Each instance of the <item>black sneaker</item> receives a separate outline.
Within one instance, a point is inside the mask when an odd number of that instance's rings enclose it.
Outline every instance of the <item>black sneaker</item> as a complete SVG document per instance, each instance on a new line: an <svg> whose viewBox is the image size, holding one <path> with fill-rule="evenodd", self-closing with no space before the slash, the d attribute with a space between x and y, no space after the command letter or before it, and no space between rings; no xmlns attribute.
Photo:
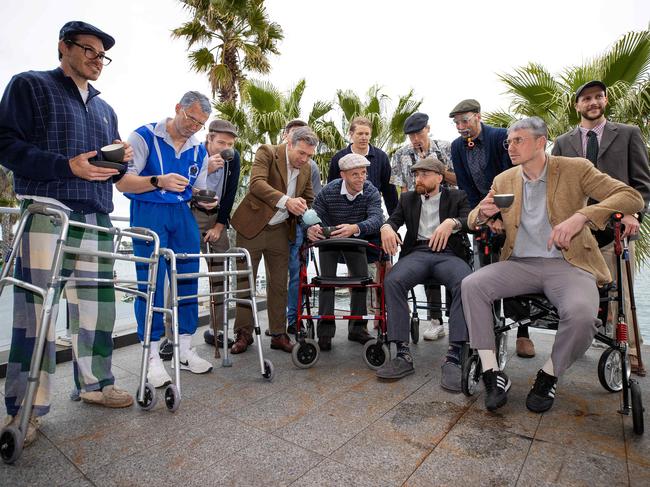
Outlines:
<svg viewBox="0 0 650 487"><path fill-rule="evenodd" d="M540 413L547 411L552 407L555 396L557 381L557 377L547 374L543 370L539 370L532 388L527 397L526 401L526 405L529 410L533 412Z"/></svg>
<svg viewBox="0 0 650 487"><path fill-rule="evenodd" d="M482 373L484 385L486 390L485 403L486 409L493 411L503 406L507 403L507 392L511 386L511 382L507 375L504 372L491 369Z"/></svg>
<svg viewBox="0 0 650 487"><path fill-rule="evenodd" d="M413 361L410 355L398 355L397 357L389 361L377 370L376 375L378 378L388 380L397 380L414 373Z"/></svg>
<svg viewBox="0 0 650 487"><path fill-rule="evenodd" d="M159 351L159 355L161 360L166 361L170 361L173 356L173 342L165 337L161 341Z"/></svg>
<svg viewBox="0 0 650 487"><path fill-rule="evenodd" d="M204 332L204 339L205 343L215 347L215 335L211 329L206 329ZM216 344L219 348L223 348L223 332L220 331L217 336ZM231 337L228 340L228 349L233 345L234 341Z"/></svg>

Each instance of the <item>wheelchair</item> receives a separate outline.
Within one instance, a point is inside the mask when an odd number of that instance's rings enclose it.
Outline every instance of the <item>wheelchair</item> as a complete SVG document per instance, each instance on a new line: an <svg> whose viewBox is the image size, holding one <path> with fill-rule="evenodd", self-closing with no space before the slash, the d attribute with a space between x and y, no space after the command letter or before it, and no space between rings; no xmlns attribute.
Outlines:
<svg viewBox="0 0 650 487"><path fill-rule="evenodd" d="M363 351L363 360L369 368L376 370L389 360L389 351L387 339L386 314L383 286L385 274L385 266L380 266L376 280L370 277L341 276L327 277L317 275L309 282L307 272L308 263L313 257L312 248L326 248L330 250L347 250L363 248L377 252L382 255L381 247L362 239L352 238L336 238L321 240L311 243L305 242L300 250L300 266L298 296L298 311L296 327L296 342L292 351L292 360L295 366L302 369L310 368L317 363L320 353L320 348L315 338L316 329L315 320L349 320L360 319L376 321L377 337L365 343ZM378 297L376 314L358 315L312 315L312 309L316 304L316 290L323 288L357 288L362 287L376 290Z"/></svg>
<svg viewBox="0 0 650 487"><path fill-rule="evenodd" d="M603 388L609 392L621 392L623 406L618 412L624 415L632 415L634 433L641 436L644 432L644 410L640 385L637 381L631 378L631 368L628 353L628 327L625 314L622 265L621 261L630 259L626 244L621 237L621 214L615 214L613 218L615 253L617 255L616 272L618 286L611 283L599 289L600 299L598 318L602 325L607 321L609 302L616 302L619 306L614 338L599 331L594 338L608 347L601 355L597 367L598 379ZM507 361L507 331L522 326L531 326L542 329L557 331L559 319L557 310L543 294L528 294L503 299L503 316L499 316L493 305L495 325L495 348L499 367L502 371ZM477 351L464 344L461 359L462 366L461 387L464 394L470 396L477 392L482 374L481 363ZM510 319L512 323L506 324L506 318Z"/></svg>

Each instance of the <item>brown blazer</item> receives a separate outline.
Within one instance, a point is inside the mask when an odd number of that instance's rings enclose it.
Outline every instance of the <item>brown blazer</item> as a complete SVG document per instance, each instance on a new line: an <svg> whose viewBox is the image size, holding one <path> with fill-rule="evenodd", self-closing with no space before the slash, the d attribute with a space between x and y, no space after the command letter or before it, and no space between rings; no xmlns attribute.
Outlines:
<svg viewBox="0 0 650 487"><path fill-rule="evenodd" d="M606 225L612 213L632 214L641 210L644 206L643 200L638 192L625 184L596 169L589 160L582 158L573 158L554 156L548 156L547 185L547 193L546 204L551 226L557 225L577 212L586 216L594 227L602 230ZM498 194L515 194L514 202L510 208L501 210L506 234L506 239L501 252L501 260L508 260L513 250L520 221L523 189L522 170L520 166L516 166L496 176L491 187ZM594 275L599 286L611 281L611 276L590 229L585 226L572 240L569 249L563 252L564 258L573 265ZM468 215L468 225L474 228L479 209L479 205ZM586 207L588 197L600 202Z"/></svg>
<svg viewBox="0 0 650 487"><path fill-rule="evenodd" d="M231 225L242 235L248 239L252 239L260 233L279 209L275 206L287 191L288 176L287 169L286 144L276 145L263 145L257 150L251 171L249 191L237 208L231 220ZM314 198L311 182L311 164L305 164L301 168L297 179L295 197L303 197L310 206ZM289 239L295 238L296 217L290 214L289 221L290 226Z"/></svg>

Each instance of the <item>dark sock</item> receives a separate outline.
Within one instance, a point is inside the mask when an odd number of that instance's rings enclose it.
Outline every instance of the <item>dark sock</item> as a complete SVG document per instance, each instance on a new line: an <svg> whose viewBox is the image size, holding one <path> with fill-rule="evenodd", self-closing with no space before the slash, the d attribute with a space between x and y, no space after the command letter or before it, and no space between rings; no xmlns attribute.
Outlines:
<svg viewBox="0 0 650 487"><path fill-rule="evenodd" d="M411 356L409 347L408 342L406 342L396 341L397 351L397 357L400 357L410 362L412 362L412 356Z"/></svg>
<svg viewBox="0 0 650 487"><path fill-rule="evenodd" d="M460 365L461 359L461 354L462 344L457 342L450 342L449 345L446 356L446 361L452 363Z"/></svg>
<svg viewBox="0 0 650 487"><path fill-rule="evenodd" d="M528 326L519 326L517 330L517 338L523 337L525 338L529 338L529 330Z"/></svg>

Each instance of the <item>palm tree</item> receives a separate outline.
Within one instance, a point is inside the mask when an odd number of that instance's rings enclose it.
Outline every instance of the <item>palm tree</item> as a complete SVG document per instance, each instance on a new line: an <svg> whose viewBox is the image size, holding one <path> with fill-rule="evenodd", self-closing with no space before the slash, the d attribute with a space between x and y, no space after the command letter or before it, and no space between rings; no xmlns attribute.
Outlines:
<svg viewBox="0 0 650 487"><path fill-rule="evenodd" d="M607 85L608 103L606 115L609 120L639 126L647 144L650 140L650 31L628 32L620 38L603 54L578 66L567 67L556 77L542 65L531 63L526 66L515 69L514 74L500 74L499 78L506 86L506 92L511 98L509 109L483 114L483 120L490 125L506 127L519 118L536 115L544 119L548 126L550 141L579 124L579 117L574 107L574 94L577 88L590 80L599 79ZM640 237L636 244L637 265L650 261L650 218L644 218Z"/></svg>
<svg viewBox="0 0 650 487"><path fill-rule="evenodd" d="M269 54L279 54L277 43L284 38L280 25L269 20L264 4L264 0L179 0L192 14L192 19L172 31L173 38L186 38L189 49L196 46L188 55L193 70L199 73L207 73L211 85L213 98L218 94L220 102L235 102L245 77L245 71L268 73L270 69Z"/></svg>

